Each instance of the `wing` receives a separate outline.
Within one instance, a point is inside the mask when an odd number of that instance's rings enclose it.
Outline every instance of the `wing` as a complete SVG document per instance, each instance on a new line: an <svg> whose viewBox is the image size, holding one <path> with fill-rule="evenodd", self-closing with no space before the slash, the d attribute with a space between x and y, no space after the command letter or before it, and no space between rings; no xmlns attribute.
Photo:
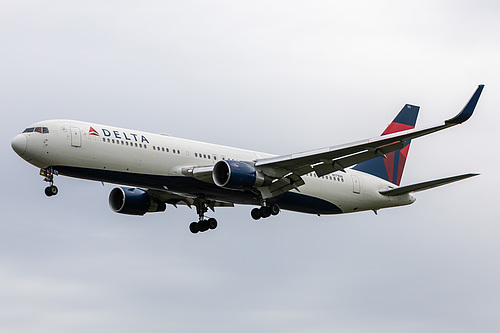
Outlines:
<svg viewBox="0 0 500 333"><path fill-rule="evenodd" d="M337 146L327 147L322 149L293 154L261 159L256 161L255 168L267 175L276 179L270 186L259 188L264 198L272 197L295 188L297 189L305 183L301 176L314 171L319 177L337 171L342 171L346 168L378 156L384 156L388 153L402 148L405 142L420 137L458 125L468 120L472 115L485 85L479 85L471 98L461 111L454 117L447 120L442 124L422 129L416 129L399 132L378 137Z"/></svg>

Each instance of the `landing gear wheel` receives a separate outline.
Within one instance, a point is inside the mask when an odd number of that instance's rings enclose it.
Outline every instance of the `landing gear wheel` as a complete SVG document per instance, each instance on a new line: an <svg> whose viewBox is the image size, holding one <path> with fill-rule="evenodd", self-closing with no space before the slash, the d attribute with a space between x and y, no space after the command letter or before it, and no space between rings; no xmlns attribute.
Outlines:
<svg viewBox="0 0 500 333"><path fill-rule="evenodd" d="M271 212L269 208L269 207L264 206L259 209L261 217L263 218L267 218L271 216Z"/></svg>
<svg viewBox="0 0 500 333"><path fill-rule="evenodd" d="M214 230L213 229L217 228L218 223L216 219L214 218L209 218L207 221L207 222L209 229L210 229Z"/></svg>
<svg viewBox="0 0 500 333"><path fill-rule="evenodd" d="M54 196L54 195L58 194L58 188L56 186L52 185L45 188L45 194L50 197L50 196Z"/></svg>
<svg viewBox="0 0 500 333"><path fill-rule="evenodd" d="M258 208L254 208L253 210L252 208L251 215L254 220L259 220L261 218L260 209Z"/></svg>
<svg viewBox="0 0 500 333"><path fill-rule="evenodd" d="M280 208L277 204L273 204L268 208L270 209L270 213L273 215L278 215L280 212Z"/></svg>
<svg viewBox="0 0 500 333"><path fill-rule="evenodd" d="M259 208L255 208L251 210L251 215L254 220L258 220L261 218L267 218L271 216L272 215L278 215L280 212L280 207L276 204L272 204L269 206L263 206Z"/></svg>
<svg viewBox="0 0 500 333"><path fill-rule="evenodd" d="M192 222L189 227L190 231L194 234L198 233L200 231L199 229L198 222Z"/></svg>
<svg viewBox="0 0 500 333"><path fill-rule="evenodd" d="M200 232L204 232L208 230L209 228L208 222L207 220L203 220L198 222L198 227Z"/></svg>

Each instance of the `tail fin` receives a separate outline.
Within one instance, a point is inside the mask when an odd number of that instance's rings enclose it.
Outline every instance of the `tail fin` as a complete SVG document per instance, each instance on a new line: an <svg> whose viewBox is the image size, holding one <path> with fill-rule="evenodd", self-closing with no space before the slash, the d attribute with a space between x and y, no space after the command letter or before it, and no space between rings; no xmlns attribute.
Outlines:
<svg viewBox="0 0 500 333"><path fill-rule="evenodd" d="M402 177L403 171L408 154L411 140L405 143L403 148L387 154L385 158L381 157L377 157L367 161L357 164L353 169L373 175L391 182L399 186ZM418 117L419 107L407 103L385 130L381 136L407 130L414 128Z"/></svg>

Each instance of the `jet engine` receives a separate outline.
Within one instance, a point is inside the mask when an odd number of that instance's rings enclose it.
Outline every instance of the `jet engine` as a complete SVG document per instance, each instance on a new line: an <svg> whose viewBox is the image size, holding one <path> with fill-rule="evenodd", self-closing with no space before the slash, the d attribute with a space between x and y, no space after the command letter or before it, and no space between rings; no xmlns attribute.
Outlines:
<svg viewBox="0 0 500 333"><path fill-rule="evenodd" d="M112 210L117 213L132 215L143 215L148 212L164 212L167 204L152 197L145 191L137 188L117 187L110 192L109 199L109 205Z"/></svg>
<svg viewBox="0 0 500 333"><path fill-rule="evenodd" d="M230 189L247 190L263 186L271 185L272 179L259 171L253 166L245 162L230 160L223 160L218 162L214 166L212 176L214 182L217 186Z"/></svg>

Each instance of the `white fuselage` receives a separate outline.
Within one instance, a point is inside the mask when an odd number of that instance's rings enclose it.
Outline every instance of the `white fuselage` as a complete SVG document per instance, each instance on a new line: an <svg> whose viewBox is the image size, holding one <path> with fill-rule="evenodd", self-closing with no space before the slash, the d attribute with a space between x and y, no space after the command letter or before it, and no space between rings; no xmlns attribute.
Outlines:
<svg viewBox="0 0 500 333"><path fill-rule="evenodd" d="M250 162L275 155L161 135L90 123L70 120L50 120L33 124L31 128L48 128L47 134L39 130L26 132L18 135L12 142L13 148L23 159L42 169L52 168L61 174L74 177L170 192L188 196L197 196L203 193L212 199L230 203L259 205L259 199L247 192L221 188L210 181L196 179L185 173L186 168L214 166L219 160L234 160ZM374 176L353 170L348 169L343 172L336 172L319 178L313 173L303 176L305 183L299 190L292 190L280 199L282 208L307 213L324 214L346 213L412 204L416 200L409 194L398 196L386 196L378 193L398 186ZM338 207L339 211L329 210L328 204Z"/></svg>

